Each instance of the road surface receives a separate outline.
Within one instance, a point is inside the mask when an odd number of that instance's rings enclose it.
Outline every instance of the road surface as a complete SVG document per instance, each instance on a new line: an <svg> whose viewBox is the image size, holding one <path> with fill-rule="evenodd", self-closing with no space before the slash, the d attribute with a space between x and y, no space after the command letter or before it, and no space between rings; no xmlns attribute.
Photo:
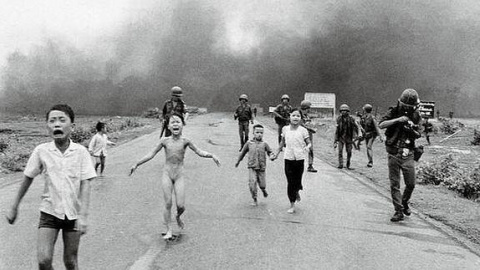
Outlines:
<svg viewBox="0 0 480 270"><path fill-rule="evenodd" d="M178 242L164 242L161 234L164 230L162 218L163 201L160 180L164 159L164 152L139 168L132 177L127 177L130 166L149 151L158 140L158 131L111 149L107 158L106 176L95 180L92 184L89 232L82 238L79 259L81 269L124 269L135 270L160 269L480 269L480 258L476 251L468 248L435 227L415 213L400 223L389 222L393 208L387 194L381 194L366 183L367 181L317 160L315 166L319 173L304 173L302 199L294 215L286 213L289 206L282 159L267 163L267 182L268 198L259 197L259 206L251 207L245 158L238 168L233 167L238 156L239 142L236 123L230 114L214 113L191 118L184 130L184 135L196 143L199 148L215 153L221 159L222 167L218 168L212 160L199 157L189 150L186 156L186 211L184 217L186 228ZM0 222L0 269L36 269L36 230L39 215L38 210L43 184L42 179L36 179L22 202L17 223L13 226L4 221ZM19 187L17 183L0 188L1 211L7 210ZM62 242L60 237L56 247L55 269L62 269ZM267 128L264 139L273 147L277 147L276 132Z"/></svg>

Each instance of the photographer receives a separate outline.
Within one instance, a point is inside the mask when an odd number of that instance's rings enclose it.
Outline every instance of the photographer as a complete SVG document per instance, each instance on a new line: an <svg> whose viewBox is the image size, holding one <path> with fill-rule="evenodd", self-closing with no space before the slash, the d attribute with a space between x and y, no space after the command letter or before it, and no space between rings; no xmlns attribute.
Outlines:
<svg viewBox="0 0 480 270"><path fill-rule="evenodd" d="M408 204L415 186L415 166L414 162L415 140L421 136L419 129L421 118L418 110L418 106L420 102L417 92L413 89L405 89L401 95L395 107L390 107L386 115L383 116L378 125L380 129L385 129L386 140L385 142L388 155L388 163L391 194L395 211L395 213L391 219L392 222L397 222L403 220L405 215L409 216L411 213ZM406 187L402 195L400 188L400 171L402 172Z"/></svg>

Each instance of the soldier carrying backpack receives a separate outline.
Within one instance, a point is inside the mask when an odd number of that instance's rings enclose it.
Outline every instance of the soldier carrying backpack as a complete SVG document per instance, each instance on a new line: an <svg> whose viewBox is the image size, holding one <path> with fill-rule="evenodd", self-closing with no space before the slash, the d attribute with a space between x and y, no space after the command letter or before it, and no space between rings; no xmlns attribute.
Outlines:
<svg viewBox="0 0 480 270"><path fill-rule="evenodd" d="M384 140L384 135L382 135L375 119L371 112L373 108L371 104L365 104L363 107L363 114L360 121L360 124L364 132L363 135L366 145L368 162L367 167L373 167L373 148L372 150L373 143L377 136L380 136L380 141L383 142Z"/></svg>

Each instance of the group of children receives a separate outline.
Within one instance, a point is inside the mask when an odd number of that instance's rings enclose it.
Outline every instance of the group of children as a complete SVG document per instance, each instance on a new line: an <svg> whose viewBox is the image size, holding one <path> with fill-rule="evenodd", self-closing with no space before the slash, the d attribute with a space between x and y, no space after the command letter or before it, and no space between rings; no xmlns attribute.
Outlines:
<svg viewBox="0 0 480 270"><path fill-rule="evenodd" d="M276 159L280 152L284 150L284 159L285 173L287 180L287 193L290 203L290 208L286 211L289 213L295 213L295 203L301 199L299 191L303 189L302 182L302 177L304 170L304 162L307 155L312 147L308 130L302 126L302 118L300 110L295 108L291 111L289 124L282 128L281 139L277 152L273 152L268 144L263 141L264 127L258 124L253 127L253 131L254 139L245 144L242 149L235 165L237 167L248 151L249 187L253 201L252 205L257 205L257 184L260 188L265 198L269 195L266 190L265 172L267 155L272 161Z"/></svg>
<svg viewBox="0 0 480 270"><path fill-rule="evenodd" d="M36 147L30 157L24 172L24 180L6 217L10 224L14 223L18 215L19 204L36 176L42 174L45 180L45 191L42 197L41 212L39 224L37 250L39 269L52 269L53 253L58 234L62 230L64 245L64 262L66 269L78 269L77 257L80 238L87 230L87 221L90 196L90 182L97 176L96 171L100 166L100 176L105 168L106 145L115 143L108 141L104 123L97 123L97 134L92 138L88 149L71 141L70 136L73 131L74 113L71 107L65 104L56 104L46 114L47 129L53 141ZM295 108L290 115L290 124L283 127L280 145L275 153L263 139L264 127L258 124L254 126L254 139L245 144L235 165L237 167L243 158L248 152L249 184L254 204L257 205L257 183L265 197L267 197L265 178L266 158L273 160L284 150L285 170L287 181L287 192L290 203L289 213L295 213L295 202L300 200L299 192L302 188L302 176L304 169L304 160L311 147L308 130L301 125L301 112ZM180 228L185 227L181 217L185 209L185 200L184 159L187 146L200 157L211 158L220 167L220 162L215 155L197 148L193 142L182 136L184 121L182 114L175 113L169 118L168 127L172 136L161 138L156 147L131 167L130 176L134 173L139 166L149 161L161 150L165 148L165 162L162 179L162 187L165 201L164 220L166 228L165 239L172 239L173 231L171 225L172 194L175 193L177 210L176 221Z"/></svg>

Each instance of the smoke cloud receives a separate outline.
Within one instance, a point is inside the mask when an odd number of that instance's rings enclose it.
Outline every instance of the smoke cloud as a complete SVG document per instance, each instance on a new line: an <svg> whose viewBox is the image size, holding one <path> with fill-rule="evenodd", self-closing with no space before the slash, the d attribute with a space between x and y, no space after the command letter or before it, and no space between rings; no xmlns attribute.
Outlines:
<svg viewBox="0 0 480 270"><path fill-rule="evenodd" d="M454 1L441 0L424 2L400 0L386 1L349 0L337 1L292 0L276 1L237 1L192 0L188 1L155 1L142 3L142 8L132 6L132 11L114 33L104 36L91 48L77 48L65 41L50 39L26 53L15 52L10 55L3 73L3 106L10 110L28 108L34 111L43 110L53 103L63 101L75 106L80 113L100 114L137 114L149 107L160 107L169 96L171 86L178 85L184 89L187 104L217 110L231 111L237 103L239 94L248 94L251 102L267 107L277 105L282 94L289 94L293 104L299 104L305 92L336 93L338 105L345 102L355 109L368 102L382 108L393 105L404 88L415 88L424 100L436 101L438 109L444 114L451 111L464 116L480 115L480 109L476 105L480 100L478 75L480 54L478 31L480 4L472 0Z"/></svg>

